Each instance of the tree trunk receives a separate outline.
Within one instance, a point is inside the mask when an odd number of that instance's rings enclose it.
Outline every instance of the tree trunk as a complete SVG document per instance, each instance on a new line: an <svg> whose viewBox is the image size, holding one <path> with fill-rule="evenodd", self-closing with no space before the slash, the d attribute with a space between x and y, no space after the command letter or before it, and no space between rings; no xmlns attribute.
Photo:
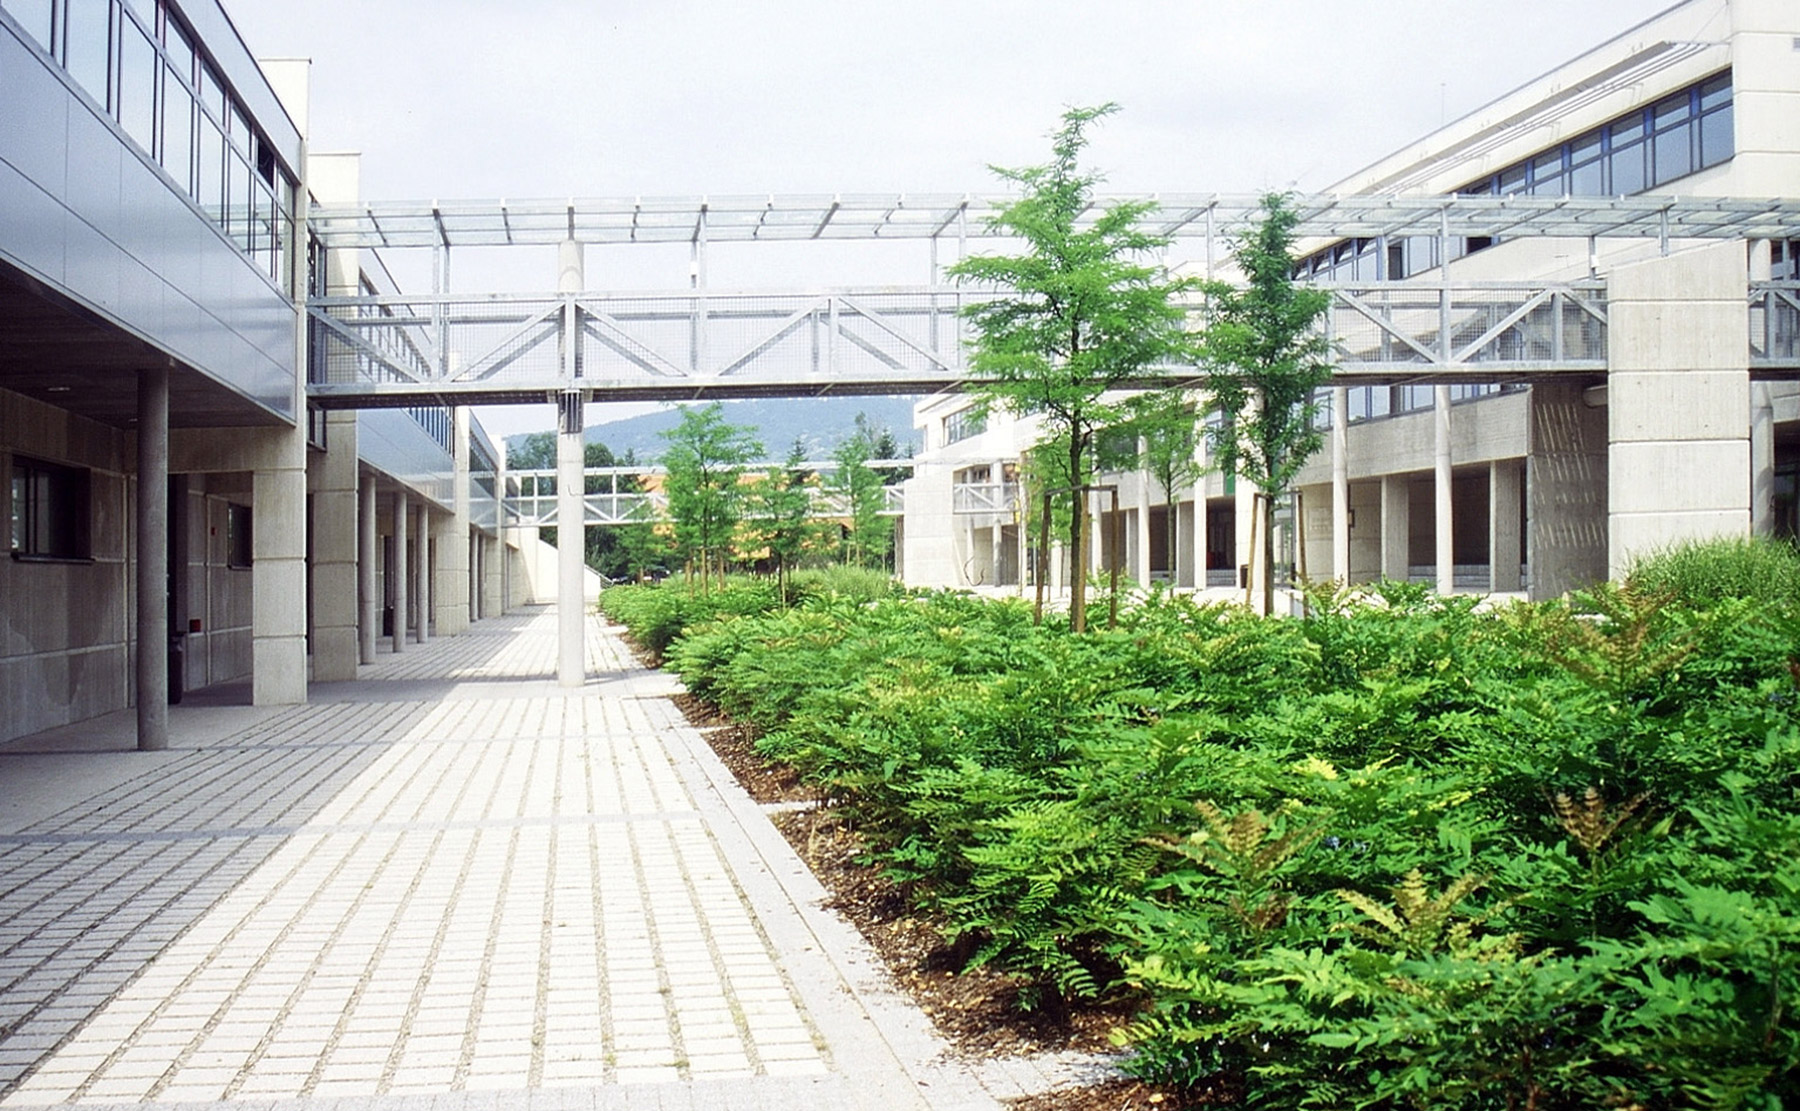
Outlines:
<svg viewBox="0 0 1800 1111"><path fill-rule="evenodd" d="M1273 573L1275 563L1273 547L1274 496L1266 494L1259 495L1261 499L1260 517L1263 534L1263 597L1262 612L1266 615L1272 615L1274 594Z"/></svg>
<svg viewBox="0 0 1800 1111"><path fill-rule="evenodd" d="M1086 492L1081 483L1081 450L1079 433L1071 431L1069 456L1072 496L1070 531L1071 554L1070 615L1072 632L1085 632L1087 554L1084 542L1086 506Z"/></svg>

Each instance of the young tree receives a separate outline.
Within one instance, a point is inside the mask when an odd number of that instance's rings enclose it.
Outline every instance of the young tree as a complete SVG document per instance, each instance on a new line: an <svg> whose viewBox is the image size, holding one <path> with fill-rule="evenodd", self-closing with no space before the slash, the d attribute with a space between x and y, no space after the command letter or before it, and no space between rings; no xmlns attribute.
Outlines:
<svg viewBox="0 0 1800 1111"><path fill-rule="evenodd" d="M1220 285L1212 288L1212 310L1201 342L1209 395L1225 418L1210 438L1214 458L1225 473L1241 475L1257 486L1258 511L1253 525L1260 538L1263 613L1273 608L1273 555L1271 543L1275 502L1324 439L1315 422L1318 390L1329 382L1332 371L1327 342L1315 326L1329 306L1329 294L1294 282L1293 230L1299 218L1284 195L1272 194L1263 197L1261 219L1234 243L1234 258L1246 281L1242 287Z"/></svg>
<svg viewBox="0 0 1800 1111"><path fill-rule="evenodd" d="M799 562L816 529L812 521L814 474L801 466L807 456L803 444L797 438L784 464L772 467L748 490L746 522L755 541L765 548L776 570L778 590L785 606L788 600L788 583L790 572Z"/></svg>
<svg viewBox="0 0 1800 1111"><path fill-rule="evenodd" d="M846 536L845 561L858 566L886 565L892 541L892 521L880 515L884 505L885 472L869 467L869 460L883 457L882 452L895 450L892 435L885 429L877 432L871 428L865 416L858 413L853 434L840 441L832 454L837 466L827 482L827 489L843 498L850 520Z"/></svg>
<svg viewBox="0 0 1800 1111"><path fill-rule="evenodd" d="M1156 208L1152 202L1120 202L1090 218L1099 177L1078 167L1088 124L1117 110L1114 104L1066 111L1048 164L1015 169L993 167L999 177L1020 187L1023 195L988 221L995 231L1025 241L1025 254L967 257L947 271L958 282L988 287L1000 295L966 310L975 330L971 363L982 405L999 404L1021 415L1040 415L1065 464L1061 477L1071 491L1068 539L1072 562L1070 613L1072 628L1085 630L1086 574L1086 499L1082 489L1090 474L1096 431L1119 421L1121 410L1108 392L1144 382L1161 366L1188 361L1191 348L1180 297L1195 285L1171 276L1148 257L1169 240L1139 227L1141 219Z"/></svg>
<svg viewBox="0 0 1800 1111"><path fill-rule="evenodd" d="M704 590L715 563L722 574L739 517L743 493L740 484L745 465L764 450L749 429L727 423L717 402L702 408L684 408L680 424L663 434L669 445L662 458L666 472L665 486L677 549L683 558L699 562Z"/></svg>
<svg viewBox="0 0 1800 1111"><path fill-rule="evenodd" d="M543 431L529 434L508 449L508 470L555 470L557 466L556 432ZM610 526L584 526L584 558L587 565L607 575L617 538ZM612 467L620 464L605 443L589 441L584 444L584 468ZM606 480L600 476L590 475L584 478L584 492L590 494L603 492ZM557 526L543 526L538 535L545 544L556 545L558 536ZM555 481L553 477L540 486L540 492L555 493ZM633 480L626 478L620 488L623 493Z"/></svg>
<svg viewBox="0 0 1800 1111"><path fill-rule="evenodd" d="M1178 518L1179 489L1196 481L1206 470L1196 451L1198 440L1193 398L1182 391L1168 390L1137 395L1126 402L1127 419L1117 430L1131 437L1129 456L1118 461L1119 466L1140 468L1153 476L1164 491L1166 530L1166 562L1172 582L1178 580L1180 565ZM1203 585L1204 571L1197 571L1196 584Z"/></svg>

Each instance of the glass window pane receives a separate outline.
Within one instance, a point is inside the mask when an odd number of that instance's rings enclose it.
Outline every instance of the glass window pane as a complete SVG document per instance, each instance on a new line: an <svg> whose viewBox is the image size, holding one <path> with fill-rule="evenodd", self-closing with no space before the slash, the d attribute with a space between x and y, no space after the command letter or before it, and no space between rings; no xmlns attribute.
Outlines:
<svg viewBox="0 0 1800 1111"><path fill-rule="evenodd" d="M1639 112L1625 118L1614 122L1608 129L1614 149L1641 139L1644 133L1643 113Z"/></svg>
<svg viewBox="0 0 1800 1111"><path fill-rule="evenodd" d="M223 224L225 215L224 202L225 190L224 147L223 138L216 125L202 114L199 119L198 165L197 174L197 197L204 212L217 223Z"/></svg>
<svg viewBox="0 0 1800 1111"><path fill-rule="evenodd" d="M1701 84L1699 96L1701 110L1706 111L1730 103L1732 96L1731 76L1727 73Z"/></svg>
<svg viewBox="0 0 1800 1111"><path fill-rule="evenodd" d="M156 0L126 0L130 10L134 13L145 28L154 31L156 24Z"/></svg>
<svg viewBox="0 0 1800 1111"><path fill-rule="evenodd" d="M128 21L121 26L122 46L120 60L118 116L122 126L145 152L152 152L156 114L155 89L159 66L154 46L138 27Z"/></svg>
<svg viewBox="0 0 1800 1111"><path fill-rule="evenodd" d="M1499 175L1498 192L1503 195L1518 192L1523 189L1526 183L1527 172L1524 163L1504 168Z"/></svg>
<svg viewBox="0 0 1800 1111"><path fill-rule="evenodd" d="M1666 183L1693 171L1691 128L1687 126L1678 126L1672 130L1661 132L1654 137L1654 183L1659 184Z"/></svg>
<svg viewBox="0 0 1800 1111"><path fill-rule="evenodd" d="M222 125L225 118L225 96L221 82L211 66L201 62L198 67L200 72L199 99L203 107Z"/></svg>
<svg viewBox="0 0 1800 1111"><path fill-rule="evenodd" d="M0 4L20 25L25 32L45 51L50 51L52 44L53 0L3 0Z"/></svg>
<svg viewBox="0 0 1800 1111"><path fill-rule="evenodd" d="M102 106L108 105L108 74L109 68L111 7L108 0L65 0L67 7L65 65L67 72Z"/></svg>
<svg viewBox="0 0 1800 1111"><path fill-rule="evenodd" d="M231 103L229 107L229 138L232 145L238 151L247 155L251 152L252 146L251 138L252 134L247 118L237 104Z"/></svg>
<svg viewBox="0 0 1800 1111"><path fill-rule="evenodd" d="M1604 194L1603 162L1595 160L1573 168L1569 176L1569 192L1575 195L1586 196L1598 196Z"/></svg>
<svg viewBox="0 0 1800 1111"><path fill-rule="evenodd" d="M1733 108L1728 102L1724 107L1708 113L1700 119L1700 136L1701 166L1711 166L1729 160L1734 154L1733 120Z"/></svg>
<svg viewBox="0 0 1800 1111"><path fill-rule="evenodd" d="M229 233L241 249L252 250L252 227L255 208L255 198L252 184L253 176L248 164L234 152L228 157L230 222Z"/></svg>
<svg viewBox="0 0 1800 1111"><path fill-rule="evenodd" d="M163 93L162 164L181 190L191 195L194 191L191 168L193 147L192 128L193 107L191 95L170 71L165 79Z"/></svg>
<svg viewBox="0 0 1800 1111"><path fill-rule="evenodd" d="M1616 145L1609 159L1610 175L1609 194L1614 195L1630 195L1643 191L1645 187L1644 144L1634 143L1621 148Z"/></svg>
<svg viewBox="0 0 1800 1111"><path fill-rule="evenodd" d="M1594 131L1580 137L1573 141L1570 147L1570 159L1572 164L1579 164L1597 158L1601 151L1602 142L1600 131Z"/></svg>
<svg viewBox="0 0 1800 1111"><path fill-rule="evenodd" d="M184 83L191 85L194 79L194 50L186 34L171 17L165 22L164 45L170 66Z"/></svg>
<svg viewBox="0 0 1800 1111"><path fill-rule="evenodd" d="M1690 111L1690 97L1687 91L1658 103L1653 110L1653 125L1655 129L1661 130L1688 118Z"/></svg>

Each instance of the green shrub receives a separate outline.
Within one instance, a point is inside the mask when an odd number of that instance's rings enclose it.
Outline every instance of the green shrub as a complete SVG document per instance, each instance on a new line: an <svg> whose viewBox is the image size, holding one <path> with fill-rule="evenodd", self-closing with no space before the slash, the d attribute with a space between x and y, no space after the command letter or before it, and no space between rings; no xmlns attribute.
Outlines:
<svg viewBox="0 0 1800 1111"><path fill-rule="evenodd" d="M1704 609L1730 599L1742 599L1773 607L1800 609L1800 551L1792 542L1758 538L1721 538L1683 542L1634 561L1626 578L1632 586L1650 593L1666 595L1680 605Z"/></svg>

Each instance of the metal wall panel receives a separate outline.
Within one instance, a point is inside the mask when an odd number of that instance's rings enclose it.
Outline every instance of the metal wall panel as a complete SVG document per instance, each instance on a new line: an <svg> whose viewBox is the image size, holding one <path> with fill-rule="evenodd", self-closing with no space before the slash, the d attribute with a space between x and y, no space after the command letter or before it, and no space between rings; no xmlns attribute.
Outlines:
<svg viewBox="0 0 1800 1111"><path fill-rule="evenodd" d="M140 337L270 412L294 419L296 307L259 274L255 266L133 149L43 54L0 21L0 171L0 258L127 332ZM234 49L248 58L232 33Z"/></svg>
<svg viewBox="0 0 1800 1111"><path fill-rule="evenodd" d="M379 470L448 511L453 509L454 479L452 457L403 409L371 409L358 412L357 454L364 463Z"/></svg>

